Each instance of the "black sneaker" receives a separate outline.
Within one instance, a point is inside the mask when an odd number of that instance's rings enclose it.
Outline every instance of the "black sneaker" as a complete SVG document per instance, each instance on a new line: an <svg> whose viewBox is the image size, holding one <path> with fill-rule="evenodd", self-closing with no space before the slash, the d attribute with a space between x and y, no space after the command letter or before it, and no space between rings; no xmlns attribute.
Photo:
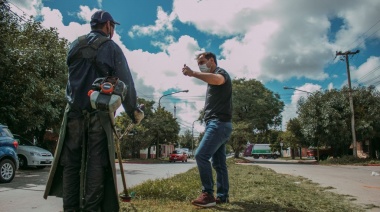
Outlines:
<svg viewBox="0 0 380 212"><path fill-rule="evenodd" d="M219 197L217 197L216 200L216 204L222 204L229 203L229 198L228 197L224 199L222 199Z"/></svg>
<svg viewBox="0 0 380 212"><path fill-rule="evenodd" d="M212 207L216 205L216 203L215 199L213 195L206 192L202 192L198 198L192 201L192 204L197 206L204 207Z"/></svg>

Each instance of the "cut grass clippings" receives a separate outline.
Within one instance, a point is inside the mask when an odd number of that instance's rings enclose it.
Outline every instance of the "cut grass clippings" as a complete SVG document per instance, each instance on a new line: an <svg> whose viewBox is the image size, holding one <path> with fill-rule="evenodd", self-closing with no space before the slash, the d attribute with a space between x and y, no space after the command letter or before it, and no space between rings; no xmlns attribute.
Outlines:
<svg viewBox="0 0 380 212"><path fill-rule="evenodd" d="M365 211L361 207L349 201L349 197L330 192L328 188L321 187L317 184L305 178L279 174L270 169L264 168L257 165L246 165L249 163L236 164L235 159L231 158L228 161L228 165L230 184L230 204L216 205L216 207L204 209L191 205L191 200L195 199L200 193L201 184L197 167L185 172L170 178L157 180L150 180L129 189L129 191L134 193L134 197L130 203L121 202L121 211L160 211L164 212L171 211L196 211L200 210L205 211L263 211L289 211L293 212L304 211L322 212L329 211L339 212L340 211ZM240 158L238 162L245 162Z"/></svg>
<svg viewBox="0 0 380 212"><path fill-rule="evenodd" d="M318 164L325 165L351 165L370 166L380 166L380 160L376 160L368 158L356 158L353 156L341 156L343 157L335 158L330 158L326 160L318 162L320 163Z"/></svg>

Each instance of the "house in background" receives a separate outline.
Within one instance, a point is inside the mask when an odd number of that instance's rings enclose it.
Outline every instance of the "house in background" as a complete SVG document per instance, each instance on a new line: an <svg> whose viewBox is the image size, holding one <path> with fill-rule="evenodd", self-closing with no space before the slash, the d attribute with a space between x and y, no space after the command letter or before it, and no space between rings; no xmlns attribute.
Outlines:
<svg viewBox="0 0 380 212"><path fill-rule="evenodd" d="M160 154L161 158L169 157L170 154L175 148L173 144L161 144L160 146L161 152ZM140 151L140 158L143 159L147 159L148 157L148 148L145 149L141 150ZM150 150L150 158L156 158L156 146L152 146Z"/></svg>

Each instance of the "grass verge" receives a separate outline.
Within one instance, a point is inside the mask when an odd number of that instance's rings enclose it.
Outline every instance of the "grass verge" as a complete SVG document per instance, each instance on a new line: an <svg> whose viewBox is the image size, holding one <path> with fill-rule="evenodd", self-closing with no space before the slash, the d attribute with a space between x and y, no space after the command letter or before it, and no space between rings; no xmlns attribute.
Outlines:
<svg viewBox="0 0 380 212"><path fill-rule="evenodd" d="M380 166L380 160L370 159L360 158L356 158L352 156L342 156L344 157L336 158L330 158L326 160L318 162L322 165L322 164L327 165L331 164L332 165L355 165L368 166L372 166L372 165L376 166Z"/></svg>
<svg viewBox="0 0 380 212"><path fill-rule="evenodd" d="M191 201L199 195L201 185L197 168L194 168L184 173L176 175L172 178L149 181L129 189L129 191L134 192L135 196L130 203L121 202L121 211L196 211L200 210L205 211L288 211L294 212L303 211L333 211L337 212L342 211L365 211L361 207L349 201L349 197L327 191L332 188L321 187L307 179L288 175L279 174L270 169L254 165L245 165L248 163L236 164L235 159L231 158L228 161L228 165L230 184L230 203L206 209L202 209L191 205ZM238 162L245 162L240 158Z"/></svg>

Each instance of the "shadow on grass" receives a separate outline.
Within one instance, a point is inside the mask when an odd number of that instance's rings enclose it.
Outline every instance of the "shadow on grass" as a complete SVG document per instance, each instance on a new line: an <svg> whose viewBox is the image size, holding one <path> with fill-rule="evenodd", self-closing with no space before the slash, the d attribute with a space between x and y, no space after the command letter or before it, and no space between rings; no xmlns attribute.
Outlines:
<svg viewBox="0 0 380 212"><path fill-rule="evenodd" d="M256 164L289 164L306 165L315 165L319 163L317 162L312 160L310 161L300 160L302 161L296 161L278 160L269 160L261 159L257 160L257 159L255 160L251 160L251 162L249 163Z"/></svg>
<svg viewBox="0 0 380 212"><path fill-rule="evenodd" d="M262 212L274 211L289 212L305 212L294 208L287 207L283 207L275 204L265 203L257 203L250 201L234 201L230 203L222 205L218 205L214 207L208 207L208 208L193 206L189 201L189 207L187 207L181 211L216 211L239 212L245 212L249 211ZM133 212L142 211L141 205L137 206L132 203L127 205L122 206L121 211L128 211ZM168 207L167 210L162 208L157 209L157 211L175 211L179 208L175 209ZM145 211L155 211L151 208L145 208L144 212Z"/></svg>
<svg viewBox="0 0 380 212"><path fill-rule="evenodd" d="M143 173L143 171L139 170L124 170L125 175L126 174L133 175L137 175ZM121 171L120 170L116 170L117 175L118 174L121 174Z"/></svg>
<svg viewBox="0 0 380 212"><path fill-rule="evenodd" d="M218 206L211 208L218 211L244 212L250 211L261 212L275 211L292 212L301 212L303 211L297 209L291 208L285 208L275 204L263 203L258 204L258 203L247 201L234 201L229 204L222 206L216 205ZM200 206L198 210L207 209L211 209L209 208L200 208Z"/></svg>

